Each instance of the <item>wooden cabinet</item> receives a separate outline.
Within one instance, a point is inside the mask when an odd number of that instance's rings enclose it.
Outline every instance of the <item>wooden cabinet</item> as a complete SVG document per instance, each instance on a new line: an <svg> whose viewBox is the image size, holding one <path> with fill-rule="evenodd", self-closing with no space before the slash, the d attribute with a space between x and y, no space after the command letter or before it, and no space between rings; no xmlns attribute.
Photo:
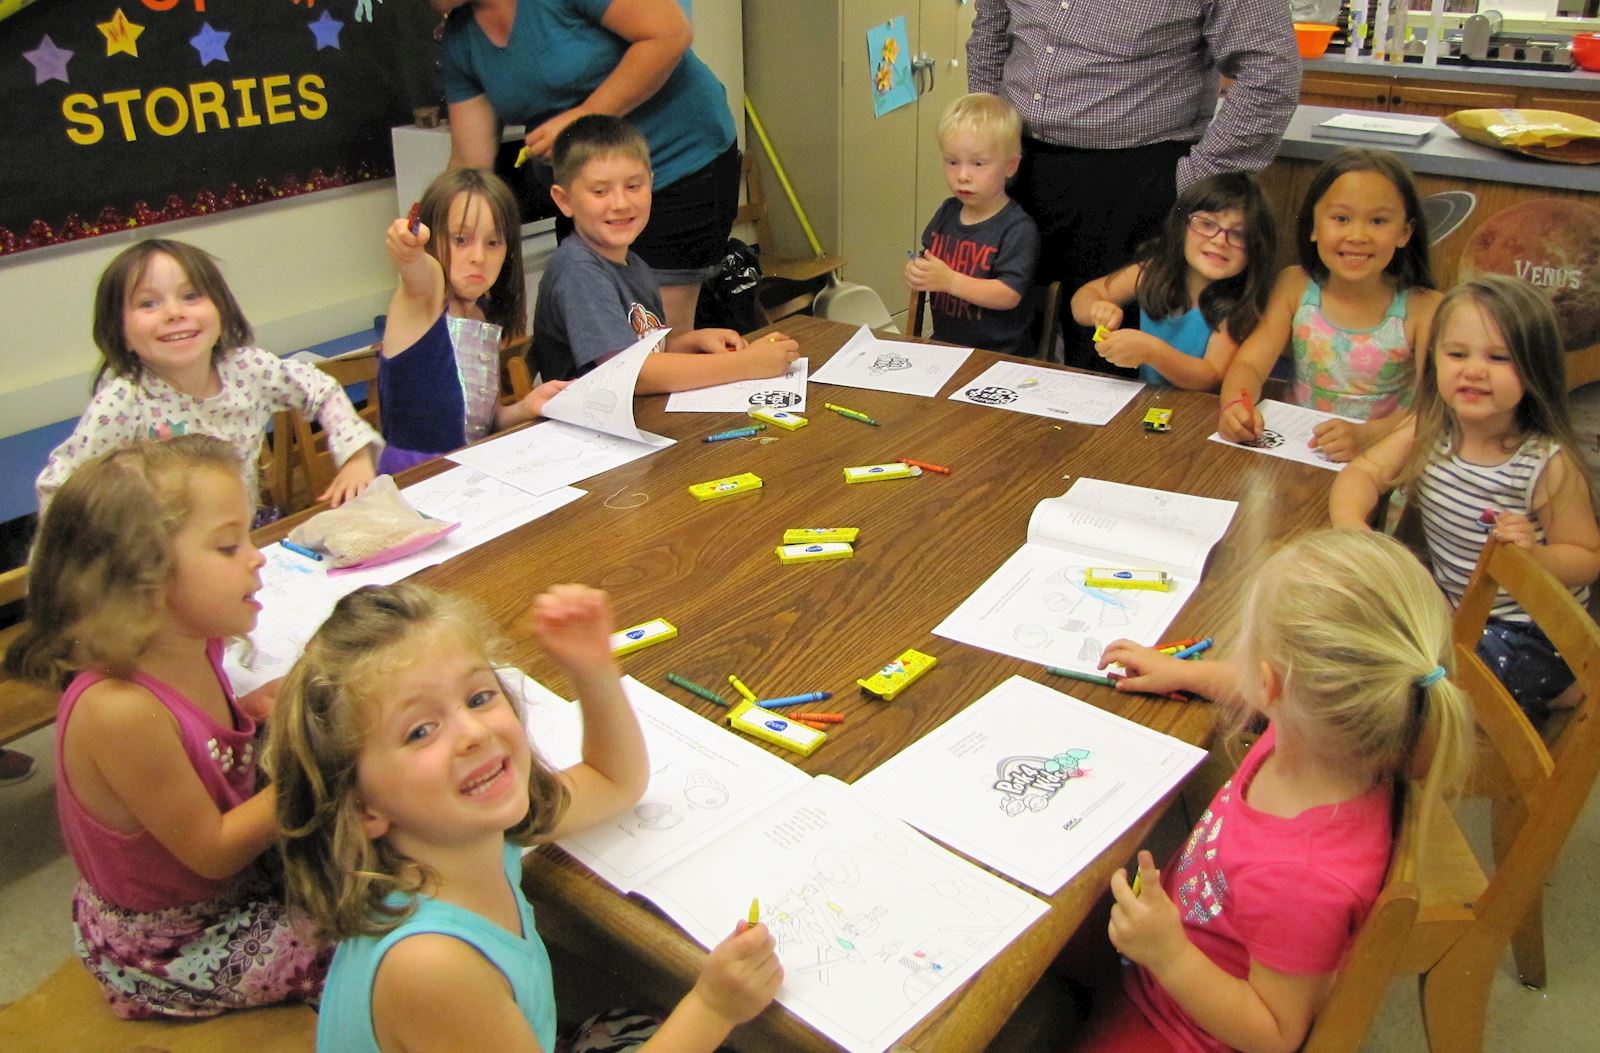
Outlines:
<svg viewBox="0 0 1600 1053"><path fill-rule="evenodd" d="M1600 93L1571 92L1541 88L1516 88L1508 85L1359 74L1332 73L1319 70L1306 72L1302 77L1301 100L1303 104L1385 112L1441 116L1463 109L1498 108L1552 109L1600 120Z"/></svg>
<svg viewBox="0 0 1600 1053"><path fill-rule="evenodd" d="M954 0L744 0L746 89L823 247L846 258L845 279L873 287L898 320L908 300L903 275L906 259L938 204L948 197L936 133L938 119L951 101L967 93L966 47L976 5ZM878 117L874 115L866 39L868 29L904 14L911 57L930 64L917 80L922 92L914 103ZM810 256L809 247L789 208L777 193L769 193L768 211L779 257ZM753 136L749 137L768 189L780 186Z"/></svg>

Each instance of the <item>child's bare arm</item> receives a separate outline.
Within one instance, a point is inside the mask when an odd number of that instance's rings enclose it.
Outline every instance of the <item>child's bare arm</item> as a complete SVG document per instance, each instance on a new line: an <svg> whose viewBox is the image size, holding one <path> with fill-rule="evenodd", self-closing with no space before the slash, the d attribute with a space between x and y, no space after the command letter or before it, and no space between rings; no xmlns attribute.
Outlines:
<svg viewBox="0 0 1600 1053"><path fill-rule="evenodd" d="M1533 496L1533 514L1545 531L1545 543L1534 544L1531 524L1523 517L1504 513L1496 523L1496 534L1503 540L1528 548L1536 560L1566 586L1575 587L1591 583L1600 577L1600 534L1581 467L1567 451L1563 450L1551 459L1536 484Z"/></svg>
<svg viewBox="0 0 1600 1053"><path fill-rule="evenodd" d="M1236 442L1252 439L1259 435L1262 423L1259 411L1253 404L1259 400L1262 387L1274 364L1288 345L1295 310L1308 281L1306 273L1297 266L1285 268L1276 281L1267 309L1254 331L1242 342L1225 375L1220 388L1222 400L1218 429L1223 438ZM1238 400L1241 391L1248 395L1248 403Z"/></svg>
<svg viewBox="0 0 1600 1053"><path fill-rule="evenodd" d="M373 979L371 994L371 1017L379 1048L404 1050L408 1053L450 1053L463 1049L490 1049L506 1053L545 1053L518 1006L504 976L480 952L460 939L438 933L425 933L401 939L384 956Z"/></svg>
<svg viewBox="0 0 1600 1053"><path fill-rule="evenodd" d="M1119 329L1124 317L1124 305L1132 303L1137 293L1137 284L1144 266L1133 264L1082 285L1072 296L1070 309L1075 322L1085 327L1100 326L1113 331Z"/></svg>
<svg viewBox="0 0 1600 1053"><path fill-rule="evenodd" d="M503 430L534 419L540 416L546 403L568 385L570 381L547 381L534 388L520 401L497 405L495 417L495 430Z"/></svg>
<svg viewBox="0 0 1600 1053"><path fill-rule="evenodd" d="M221 881L239 872L273 844L277 834L274 791L271 786L226 812L218 809L186 754L173 717L147 689L127 681L111 679L92 686L80 699L68 728L68 751L88 758L95 777L138 826L151 834L186 867L205 878Z"/></svg>
<svg viewBox="0 0 1600 1053"><path fill-rule="evenodd" d="M956 272L941 260L925 251L907 263L905 274L908 287L915 291L947 293L977 306L997 310L1008 310L1021 304L1022 294L999 279L982 279Z"/></svg>
<svg viewBox="0 0 1600 1053"><path fill-rule="evenodd" d="M786 338L774 341L763 337L740 350L717 354L685 354L666 352L647 356L635 387L636 394L653 394L688 390L741 380L782 376L799 355L798 344Z"/></svg>
<svg viewBox="0 0 1600 1053"><path fill-rule="evenodd" d="M748 926L741 921L736 931L712 950L693 989L679 1004L651 1039L640 1047L640 1053L711 1053L722 1044L734 1027L754 1017L772 1001L784 974L775 952L775 940L764 925Z"/></svg>
<svg viewBox="0 0 1600 1053"><path fill-rule="evenodd" d="M1369 520L1381 497L1395 486L1413 445L1415 429L1415 418L1407 416L1402 425L1347 466L1335 479L1329 495L1329 513L1331 526L1366 529L1370 527Z"/></svg>
<svg viewBox="0 0 1600 1053"><path fill-rule="evenodd" d="M635 715L623 691L619 669L611 652L612 617L605 592L579 585L559 585L538 597L524 617L545 650L573 679L583 716L582 762L560 773L570 789L570 805L548 837L553 840L596 824L635 804L649 783L648 761L644 741Z"/></svg>
<svg viewBox="0 0 1600 1053"><path fill-rule="evenodd" d="M1194 357L1186 354L1152 334L1133 329L1119 329L1108 334L1095 345L1100 356L1113 364L1127 368L1149 365L1176 387L1191 390L1216 391L1237 348L1237 344L1223 328L1213 332L1203 357Z"/></svg>

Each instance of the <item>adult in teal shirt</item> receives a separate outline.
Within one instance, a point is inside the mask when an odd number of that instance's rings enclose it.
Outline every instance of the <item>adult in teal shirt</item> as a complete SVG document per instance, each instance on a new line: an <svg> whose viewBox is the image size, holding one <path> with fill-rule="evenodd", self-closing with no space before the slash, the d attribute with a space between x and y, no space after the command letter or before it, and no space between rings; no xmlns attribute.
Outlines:
<svg viewBox="0 0 1600 1053"><path fill-rule="evenodd" d="M737 205L740 174L734 127L725 88L690 48L692 30L679 0L433 0L435 8L448 13L443 36L443 68L452 139L452 166L493 167L503 123L524 124L529 157L546 159L560 130L589 112L624 116L643 133L652 150L653 198L650 221L632 247L656 272L669 326L691 330L700 283L724 254ZM558 220L558 236L571 230Z"/></svg>

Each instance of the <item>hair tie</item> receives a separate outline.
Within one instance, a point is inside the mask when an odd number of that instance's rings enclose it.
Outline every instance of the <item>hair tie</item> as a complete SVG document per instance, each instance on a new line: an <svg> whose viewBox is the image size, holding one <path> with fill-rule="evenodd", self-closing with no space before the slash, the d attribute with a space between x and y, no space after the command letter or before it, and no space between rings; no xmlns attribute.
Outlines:
<svg viewBox="0 0 1600 1053"><path fill-rule="evenodd" d="M1422 688L1427 688L1432 686L1438 682L1446 676L1446 671L1442 665L1436 665L1432 671L1416 678L1414 681L1415 686Z"/></svg>

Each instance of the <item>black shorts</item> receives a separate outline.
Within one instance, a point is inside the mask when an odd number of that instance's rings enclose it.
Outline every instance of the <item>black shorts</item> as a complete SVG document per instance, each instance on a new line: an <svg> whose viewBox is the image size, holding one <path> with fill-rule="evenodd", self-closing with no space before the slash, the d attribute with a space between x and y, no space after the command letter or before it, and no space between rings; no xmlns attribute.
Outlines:
<svg viewBox="0 0 1600 1053"><path fill-rule="evenodd" d="M650 221L630 248L651 266L661 286L699 285L723 258L737 210L741 176L741 159L736 143L708 164L665 187L653 189ZM560 215L555 221L558 241L573 232L572 221Z"/></svg>

